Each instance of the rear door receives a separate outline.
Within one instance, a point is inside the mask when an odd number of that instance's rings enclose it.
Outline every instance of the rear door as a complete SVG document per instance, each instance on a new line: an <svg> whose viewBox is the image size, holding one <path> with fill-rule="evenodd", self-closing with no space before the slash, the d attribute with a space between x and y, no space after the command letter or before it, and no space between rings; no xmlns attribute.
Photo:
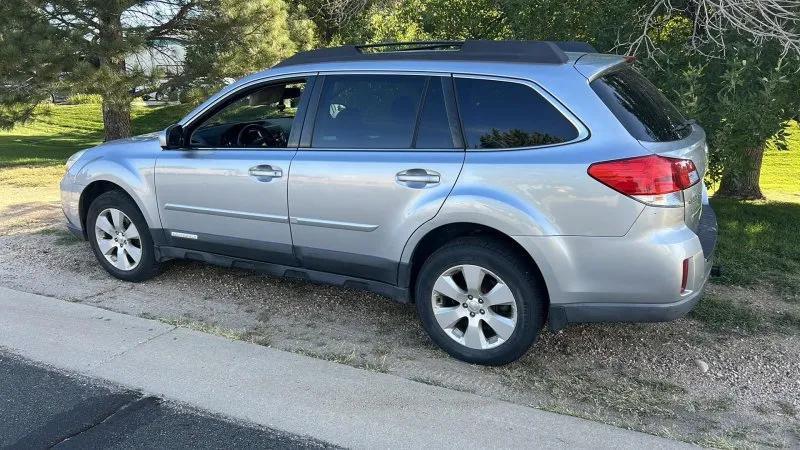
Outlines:
<svg viewBox="0 0 800 450"><path fill-rule="evenodd" d="M379 74L338 74L321 77L313 95L299 150L292 163L289 188L289 206L292 235L296 254L306 268L390 283L396 283L398 263L404 246L413 231L436 214L455 183L464 161L464 152L452 96L452 80L450 76Z"/></svg>
<svg viewBox="0 0 800 450"><path fill-rule="evenodd" d="M624 66L601 76L591 83L592 88L631 134L646 149L663 156L691 160L694 164L702 181L707 169L707 153L706 136L701 127L687 120L666 98L655 86L631 67ZM701 215L705 186L701 181L684 191L685 221L690 228L697 231Z"/></svg>

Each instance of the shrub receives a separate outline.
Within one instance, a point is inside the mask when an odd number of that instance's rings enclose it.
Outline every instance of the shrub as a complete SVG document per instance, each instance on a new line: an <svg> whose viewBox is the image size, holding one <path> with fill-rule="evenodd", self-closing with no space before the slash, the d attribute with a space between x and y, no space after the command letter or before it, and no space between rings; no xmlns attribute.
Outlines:
<svg viewBox="0 0 800 450"><path fill-rule="evenodd" d="M102 96L95 94L75 94L68 97L67 103L72 105L91 104L102 104Z"/></svg>

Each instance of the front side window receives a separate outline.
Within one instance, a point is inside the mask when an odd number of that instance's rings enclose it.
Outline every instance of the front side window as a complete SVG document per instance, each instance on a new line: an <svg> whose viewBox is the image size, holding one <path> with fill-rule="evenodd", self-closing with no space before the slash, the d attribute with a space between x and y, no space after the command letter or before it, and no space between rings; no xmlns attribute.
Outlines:
<svg viewBox="0 0 800 450"><path fill-rule="evenodd" d="M456 78L456 89L459 108L467 147L475 149L497 149L542 146L567 142L578 138L578 130L548 101L529 86L514 82L467 78Z"/></svg>
<svg viewBox="0 0 800 450"><path fill-rule="evenodd" d="M419 109L428 78L420 76L386 75L333 75L325 78L314 125L312 147L320 148L367 149L411 149Z"/></svg>
<svg viewBox="0 0 800 450"><path fill-rule="evenodd" d="M203 121L191 135L190 146L194 148L286 148L305 83L294 81L295 82L270 85L248 93L230 103Z"/></svg>

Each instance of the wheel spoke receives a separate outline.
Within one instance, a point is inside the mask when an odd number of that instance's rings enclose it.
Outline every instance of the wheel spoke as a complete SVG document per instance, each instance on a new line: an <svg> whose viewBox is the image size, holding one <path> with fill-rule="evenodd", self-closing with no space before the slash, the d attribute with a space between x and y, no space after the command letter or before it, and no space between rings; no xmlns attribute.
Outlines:
<svg viewBox="0 0 800 450"><path fill-rule="evenodd" d="M111 222L113 226L116 231L122 231L123 227L123 214L120 210L114 209L110 209L109 211L111 218Z"/></svg>
<svg viewBox="0 0 800 450"><path fill-rule="evenodd" d="M480 267L472 265L464 265L461 269L465 280L468 291L471 291L479 294L483 280L485 274L484 270Z"/></svg>
<svg viewBox="0 0 800 450"><path fill-rule="evenodd" d="M503 283L498 282L489 292L483 295L483 298L486 302L488 306L505 305L514 305L514 297L507 285Z"/></svg>
<svg viewBox="0 0 800 450"><path fill-rule="evenodd" d="M138 263L141 257L142 252L140 248L134 246L129 243L128 244L128 245L124 247L125 252L129 255L133 261L134 264Z"/></svg>
<svg viewBox="0 0 800 450"><path fill-rule="evenodd" d="M97 240L98 246L100 250L103 255L109 255L112 249L116 247L112 239L107 239L101 238Z"/></svg>
<svg viewBox="0 0 800 450"><path fill-rule="evenodd" d="M113 225L109 222L108 218L104 215L100 215L96 221L96 227L98 228L110 236L114 236L116 231Z"/></svg>
<svg viewBox="0 0 800 450"><path fill-rule="evenodd" d="M504 317L488 310L483 319L490 328L496 333L498 337L504 340L508 340L511 336L515 328L515 323L513 319Z"/></svg>
<svg viewBox="0 0 800 450"><path fill-rule="evenodd" d="M139 235L138 230L132 222L130 222L127 227L124 231L124 235L126 239L130 240L131 239L140 239Z"/></svg>
<svg viewBox="0 0 800 450"><path fill-rule="evenodd" d="M118 269L123 270L128 270L129 264L127 257L123 249L118 249L117 253L116 260L114 264Z"/></svg>
<svg viewBox="0 0 800 450"><path fill-rule="evenodd" d="M486 347L486 341L482 331L479 326L477 320L470 320L470 321L465 331L464 337L464 344L470 348L481 349Z"/></svg>
<svg viewBox="0 0 800 450"><path fill-rule="evenodd" d="M462 296L466 294L455 282L451 276L447 275L443 275L438 278L434 285L433 291L460 302Z"/></svg>
<svg viewBox="0 0 800 450"><path fill-rule="evenodd" d="M450 329L462 318L466 316L466 310L459 305L454 307L443 307L434 309L434 314L437 321L443 329Z"/></svg>

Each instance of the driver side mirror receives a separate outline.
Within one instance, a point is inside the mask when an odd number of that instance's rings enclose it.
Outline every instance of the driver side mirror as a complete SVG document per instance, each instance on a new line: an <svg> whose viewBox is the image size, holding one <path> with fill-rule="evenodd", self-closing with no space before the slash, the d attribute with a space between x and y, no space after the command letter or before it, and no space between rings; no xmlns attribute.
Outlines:
<svg viewBox="0 0 800 450"><path fill-rule="evenodd" d="M180 124L173 124L161 132L159 136L160 146L164 149L179 149L185 147L184 130Z"/></svg>

